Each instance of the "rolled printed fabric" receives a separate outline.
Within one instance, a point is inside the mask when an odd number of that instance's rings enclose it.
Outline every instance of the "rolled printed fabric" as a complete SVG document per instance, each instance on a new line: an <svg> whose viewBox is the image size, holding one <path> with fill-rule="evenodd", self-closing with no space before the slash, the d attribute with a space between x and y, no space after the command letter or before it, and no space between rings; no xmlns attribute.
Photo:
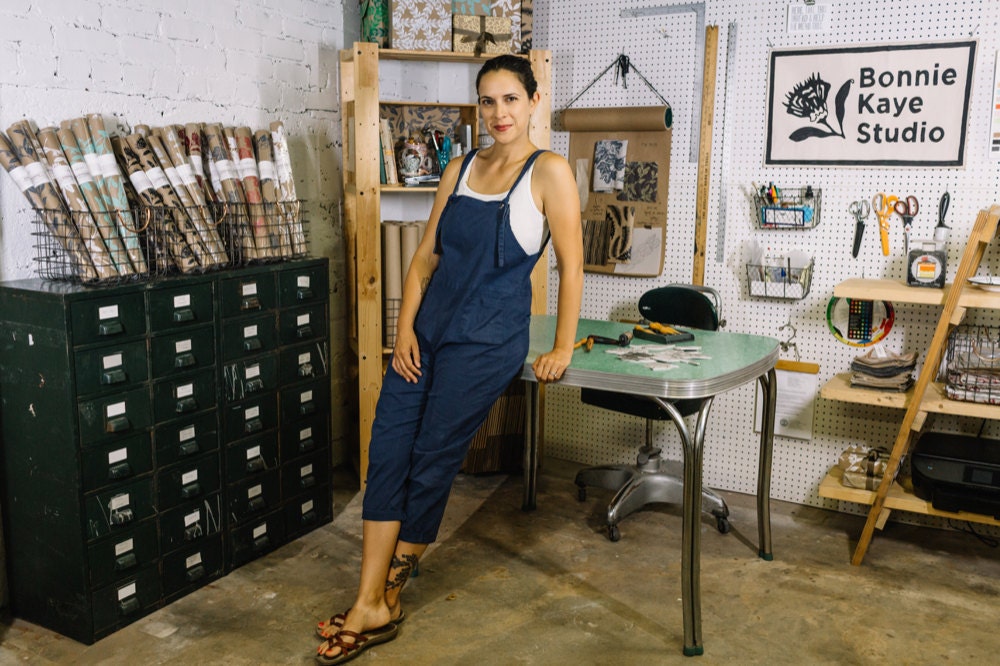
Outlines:
<svg viewBox="0 0 1000 666"><path fill-rule="evenodd" d="M75 223L79 234L90 255L91 260L99 272L106 272L110 275L117 275L108 249L84 198L74 174L64 153L55 127L40 128L37 136L43 148L43 154L54 176L68 208L71 218Z"/></svg>
<svg viewBox="0 0 1000 666"><path fill-rule="evenodd" d="M271 138L270 132L266 130L259 130L254 132L253 141L257 159L257 169L259 174L261 191L267 219L278 238L278 245L274 246L277 255L286 258L293 256L289 226L283 210L279 205L279 185L276 179L276 172L274 168Z"/></svg>
<svg viewBox="0 0 1000 666"><path fill-rule="evenodd" d="M18 152L6 135L0 133L0 163L40 217L52 235L67 253L74 269L82 280L90 280L114 277L116 273L109 262L103 266L104 274L100 273L95 267L69 214L64 207L62 199L51 181L46 182L39 179L40 184L36 185L31 175L18 156ZM36 162L33 154L29 156Z"/></svg>
<svg viewBox="0 0 1000 666"><path fill-rule="evenodd" d="M86 120L94 150L97 165L102 175L111 210L115 212L118 228L133 266L137 273L147 273L148 269L139 241L136 222L132 215L126 193L126 184L114 154L109 135L101 114L89 114Z"/></svg>
<svg viewBox="0 0 1000 666"><path fill-rule="evenodd" d="M243 192L249 219L250 230L253 234L253 240L258 258L264 259L272 256L267 228L267 222L263 215L262 199L259 192L259 185L256 180L249 182L243 178L250 173L248 164L243 161L235 127L225 126L223 130L223 135L236 171L237 179ZM251 191L250 188L257 186L255 191Z"/></svg>
<svg viewBox="0 0 1000 666"><path fill-rule="evenodd" d="M258 257L249 223L245 200L235 167L231 158L222 127L217 124L206 124L203 128L211 162L215 168L223 195L223 200L227 206L227 216L234 245L241 251L244 260L252 260Z"/></svg>
<svg viewBox="0 0 1000 666"><path fill-rule="evenodd" d="M187 151L189 162L199 186L202 190L206 203L218 203L221 199L216 193L206 176L202 145L202 135L200 127L197 123L188 123L184 129L184 140Z"/></svg>
<svg viewBox="0 0 1000 666"><path fill-rule="evenodd" d="M198 263L190 247L179 230L170 210L164 207L162 200L143 168L138 155L127 138L113 137L112 141L115 151L122 163L137 195L147 207L147 212L153 219L150 225L153 229L147 229L147 239L151 238L151 245L161 267L175 266L182 272L187 273L197 270Z"/></svg>
<svg viewBox="0 0 1000 666"><path fill-rule="evenodd" d="M194 255L200 267L205 268L207 264L206 251L197 232L194 228L178 196L174 191L168 179L156 157L148 140L155 137L145 137L135 134L125 137L129 147L135 152L144 171L160 197L165 207L170 209L178 228Z"/></svg>
<svg viewBox="0 0 1000 666"><path fill-rule="evenodd" d="M42 165L43 169L47 175L50 182L55 183L56 179L47 162L43 157L43 151L42 146L37 136L37 128L32 126L31 122L27 118L14 122L8 130L8 134L12 136L12 131L16 129L22 130L25 136L30 143L38 162Z"/></svg>
<svg viewBox="0 0 1000 666"><path fill-rule="evenodd" d="M92 179L90 170L77 143L75 134L69 129L60 128L56 133L63 151L78 183L79 188L109 251L112 261L120 275L130 275L134 273L126 250L117 231L117 227L113 216L106 208L97 186Z"/></svg>
<svg viewBox="0 0 1000 666"><path fill-rule="evenodd" d="M233 129L237 148L237 170L243 185L254 228L254 236L259 255L269 257L280 257L280 237L278 230L280 224L276 218L268 217L261 189L251 130L247 127L238 127Z"/></svg>
<svg viewBox="0 0 1000 666"><path fill-rule="evenodd" d="M82 117L69 120L64 122L76 138L77 143L100 195L105 208L109 213L113 213L115 208L111 199L103 173L103 169L99 162L86 118ZM119 235L123 237L119 228Z"/></svg>
<svg viewBox="0 0 1000 666"><path fill-rule="evenodd" d="M285 202L290 226L293 250L295 255L304 255L308 252L300 214L300 204L298 200L294 181L285 131L281 121L272 121L269 126L271 132L275 167L280 187L281 201Z"/></svg>

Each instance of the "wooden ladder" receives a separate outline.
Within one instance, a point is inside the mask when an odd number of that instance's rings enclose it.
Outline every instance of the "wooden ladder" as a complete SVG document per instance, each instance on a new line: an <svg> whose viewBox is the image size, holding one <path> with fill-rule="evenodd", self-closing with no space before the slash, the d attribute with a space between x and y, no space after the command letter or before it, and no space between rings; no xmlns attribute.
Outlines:
<svg viewBox="0 0 1000 666"><path fill-rule="evenodd" d="M882 527L888 514L884 506L886 497L897 475L901 460L908 453L912 434L921 430L927 415L921 408L925 393L937 374L943 351L953 328L964 319L965 309L959 303L964 290L968 287L968 278L976 273L987 247L996 235L1000 214L1000 205L994 205L988 210L980 210L962 257L952 285L946 295L941 315L888 461L886 469L852 558L852 565L861 565L877 526Z"/></svg>

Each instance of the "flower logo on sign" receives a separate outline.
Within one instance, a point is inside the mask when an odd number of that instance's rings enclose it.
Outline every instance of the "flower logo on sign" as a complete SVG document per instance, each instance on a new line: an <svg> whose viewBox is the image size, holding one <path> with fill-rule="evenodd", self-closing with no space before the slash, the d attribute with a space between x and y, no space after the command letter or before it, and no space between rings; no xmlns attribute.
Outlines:
<svg viewBox="0 0 1000 666"><path fill-rule="evenodd" d="M811 137L826 137L835 136L846 138L843 129L843 120L845 113L845 104L853 79L848 79L840 88L834 100L834 109L839 130L835 130L830 124L827 100L831 86L816 73L794 87L792 92L786 93L787 100L783 102L788 113L797 117L806 118L816 125L810 125L799 128L788 136L791 141L799 142Z"/></svg>

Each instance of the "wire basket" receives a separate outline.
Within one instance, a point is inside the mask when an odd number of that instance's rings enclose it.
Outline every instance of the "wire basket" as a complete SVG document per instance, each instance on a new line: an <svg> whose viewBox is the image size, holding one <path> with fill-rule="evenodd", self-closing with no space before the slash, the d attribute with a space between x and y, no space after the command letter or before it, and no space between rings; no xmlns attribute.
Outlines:
<svg viewBox="0 0 1000 666"><path fill-rule="evenodd" d="M749 287L749 293L751 297L762 297L798 300L805 298L810 289L815 259L811 259L809 265L804 267L792 267L790 260L778 258L773 260L766 260L764 264L754 264L750 263L746 265Z"/></svg>
<svg viewBox="0 0 1000 666"><path fill-rule="evenodd" d="M1000 404L1000 328L993 326L969 325L959 325L950 334L944 365L944 374L946 393L950 399L993 405Z"/></svg>
<svg viewBox="0 0 1000 666"><path fill-rule="evenodd" d="M777 190L775 196L765 195L758 192L754 193L755 217L759 229L775 230L804 230L816 227L820 223L821 201L821 188L788 188Z"/></svg>
<svg viewBox="0 0 1000 666"><path fill-rule="evenodd" d="M306 224L301 215L302 206L300 201L283 203L223 203L212 206L215 222L223 229L231 264L236 266L287 260L305 257L307 253L307 239Z"/></svg>

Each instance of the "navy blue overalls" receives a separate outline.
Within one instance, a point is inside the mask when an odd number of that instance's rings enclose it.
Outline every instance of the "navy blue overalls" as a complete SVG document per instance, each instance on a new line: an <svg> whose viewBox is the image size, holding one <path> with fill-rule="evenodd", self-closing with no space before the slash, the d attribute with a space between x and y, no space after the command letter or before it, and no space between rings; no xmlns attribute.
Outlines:
<svg viewBox="0 0 1000 666"><path fill-rule="evenodd" d="M530 274L543 250L527 255L510 229L509 198L542 150L531 155L503 201L484 201L452 192L438 222L435 250L440 259L420 306L414 326L420 350L422 376L416 384L406 382L390 365L383 382L372 429L367 484L363 505L364 520L401 521L399 539L411 543L432 543L436 538L453 481L461 467L471 440L495 401L520 372L528 352L531 293ZM475 151L464 159L457 182L461 182Z"/></svg>

